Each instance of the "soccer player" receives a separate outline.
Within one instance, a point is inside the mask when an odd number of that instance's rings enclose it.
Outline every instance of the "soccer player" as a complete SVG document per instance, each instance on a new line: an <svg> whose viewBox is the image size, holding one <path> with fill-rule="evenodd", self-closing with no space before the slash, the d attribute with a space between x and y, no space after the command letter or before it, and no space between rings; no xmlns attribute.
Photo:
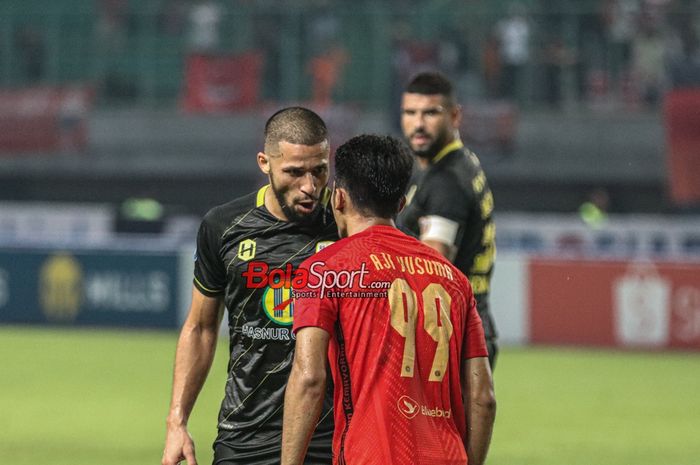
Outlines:
<svg viewBox="0 0 700 465"><path fill-rule="evenodd" d="M495 255L495 225L492 218L494 204L493 197L477 156L465 148L459 137L458 129L461 119L461 109L456 101L452 85L449 80L439 73L426 72L416 75L408 84L402 97L401 120L403 133L418 161L421 169L412 181L407 194L407 205L396 220L400 229L414 235L449 259L469 278L476 298L478 311L483 323L491 368L494 368L498 349L496 328L489 307L489 293Z"/></svg>
<svg viewBox="0 0 700 465"><path fill-rule="evenodd" d="M212 363L224 304L228 311L230 346L229 372L218 420L218 435L214 444L214 463L221 465L279 464L284 390L291 367L294 339L291 330L294 309L290 286L280 279L265 281L264 271L298 265L326 244L337 239L337 230L327 203L330 193L327 188L329 157L329 142L326 126L320 117L308 109L293 106L277 112L266 122L264 152L257 154L258 166L269 177L269 184L258 191L211 209L203 219L198 233L191 306L177 345L171 405L167 421L167 434L162 465L173 465L185 459L189 465L197 464L193 441L187 430L187 421ZM332 419L330 391L307 456L307 464L327 464L331 462Z"/></svg>
<svg viewBox="0 0 700 465"><path fill-rule="evenodd" d="M309 271L307 284L295 288L296 314L294 324L297 340L294 362L286 392L282 452L282 465L301 464L307 444L321 411L328 360L335 388L334 464L423 464L430 465L463 464L482 465L488 449L495 413L495 399L482 326L468 280L459 270L431 248L395 229L393 219L399 210L411 172L413 158L405 144L391 137L358 136L337 148L335 161L335 185L331 202L342 239L304 262L301 269Z"/></svg>

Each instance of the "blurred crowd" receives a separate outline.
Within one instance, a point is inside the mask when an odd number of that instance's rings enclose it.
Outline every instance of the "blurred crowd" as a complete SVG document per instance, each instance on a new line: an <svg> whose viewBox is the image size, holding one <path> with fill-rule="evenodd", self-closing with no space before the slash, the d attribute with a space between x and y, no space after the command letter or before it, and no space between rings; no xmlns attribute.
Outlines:
<svg viewBox="0 0 700 465"><path fill-rule="evenodd" d="M227 54L256 49L265 55L264 97L273 101L291 97L280 94L280 84L292 64L303 74L305 89L296 96L327 104L334 100L363 100L363 89L380 87L369 82L381 81L399 90L409 75L426 68L439 68L460 84L460 93L469 98L507 100L523 104L561 106L569 102L622 102L625 106L656 107L666 89L700 85L700 0L512 0L490 1L484 0L419 2L414 0L361 1L350 4L336 0L296 0L280 4L271 0L98 0L92 15L98 65L87 67L106 93L138 94L138 79L121 70L120 56L129 53L134 34L148 34L167 39L182 53ZM14 62L21 75L15 80L23 85L59 79L48 71L52 48L50 31L31 21L17 20L12 37L11 60L4 59L5 67ZM0 48L7 53L7 43Z"/></svg>

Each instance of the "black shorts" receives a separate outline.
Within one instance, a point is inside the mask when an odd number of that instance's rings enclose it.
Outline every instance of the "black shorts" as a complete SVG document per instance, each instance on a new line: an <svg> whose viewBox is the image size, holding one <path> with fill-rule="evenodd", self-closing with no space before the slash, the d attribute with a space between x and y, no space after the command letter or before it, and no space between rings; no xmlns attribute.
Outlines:
<svg viewBox="0 0 700 465"><path fill-rule="evenodd" d="M280 461L281 451L280 444L276 444L271 446L232 446L226 443L216 441L213 446L214 450L214 456L213 465L279 465ZM332 465L332 456L331 441L321 443L312 443L309 447L305 462L306 465Z"/></svg>

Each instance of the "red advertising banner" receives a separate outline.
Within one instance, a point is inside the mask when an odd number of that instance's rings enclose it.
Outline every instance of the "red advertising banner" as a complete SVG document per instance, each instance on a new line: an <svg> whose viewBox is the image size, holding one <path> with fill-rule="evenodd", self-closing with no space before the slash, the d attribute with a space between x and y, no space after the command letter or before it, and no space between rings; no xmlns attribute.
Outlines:
<svg viewBox="0 0 700 465"><path fill-rule="evenodd" d="M667 145L667 154L671 197L675 202L683 204L700 202L700 90L696 89L673 90L666 96L664 105Z"/></svg>
<svg viewBox="0 0 700 465"><path fill-rule="evenodd" d="M87 130L86 117L92 104L93 94L89 88L83 87L39 87L23 89L0 90L0 153L33 152L71 150L83 150L87 143Z"/></svg>
<svg viewBox="0 0 700 465"><path fill-rule="evenodd" d="M700 349L700 263L603 262L596 261L532 260L529 265L530 284L529 307L531 343L629 347L663 349L667 348Z"/></svg>
<svg viewBox="0 0 700 465"><path fill-rule="evenodd" d="M258 103L263 61L263 55L257 51L238 55L192 55L187 58L182 105L185 111L196 113L211 113L236 111L246 109L254 106Z"/></svg>

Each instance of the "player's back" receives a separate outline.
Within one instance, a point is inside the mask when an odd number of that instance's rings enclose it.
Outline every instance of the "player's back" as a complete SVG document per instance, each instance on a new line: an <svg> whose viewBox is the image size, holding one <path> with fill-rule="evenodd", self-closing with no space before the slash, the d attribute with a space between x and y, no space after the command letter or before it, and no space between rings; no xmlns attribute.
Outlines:
<svg viewBox="0 0 700 465"><path fill-rule="evenodd" d="M468 324L476 325L479 332L481 323L474 309L471 290L466 279L456 268L427 246L391 227L375 226L338 243L336 247L318 257L328 265L323 269L356 271L350 287L337 286L332 290L337 308L337 323L329 354L334 375L336 420L334 440L334 450L338 463L389 464L466 464L464 441L466 428L460 383L460 375Z"/></svg>

